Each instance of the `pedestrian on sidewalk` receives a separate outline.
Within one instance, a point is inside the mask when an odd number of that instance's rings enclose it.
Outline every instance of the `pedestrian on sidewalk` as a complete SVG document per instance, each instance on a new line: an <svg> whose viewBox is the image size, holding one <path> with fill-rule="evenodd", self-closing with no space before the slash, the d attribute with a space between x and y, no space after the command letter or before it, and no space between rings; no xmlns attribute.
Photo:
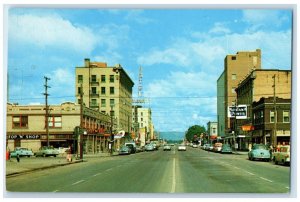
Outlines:
<svg viewBox="0 0 300 202"><path fill-rule="evenodd" d="M18 153L16 157L18 164L20 161L20 157Z"/></svg>

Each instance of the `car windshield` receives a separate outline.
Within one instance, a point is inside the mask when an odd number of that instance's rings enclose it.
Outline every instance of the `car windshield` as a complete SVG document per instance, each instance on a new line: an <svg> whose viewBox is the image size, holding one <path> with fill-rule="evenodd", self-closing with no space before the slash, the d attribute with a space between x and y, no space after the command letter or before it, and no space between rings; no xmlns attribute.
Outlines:
<svg viewBox="0 0 300 202"><path fill-rule="evenodd" d="M253 149L266 149L266 146L261 144L257 144L259 145L255 145L254 144Z"/></svg>

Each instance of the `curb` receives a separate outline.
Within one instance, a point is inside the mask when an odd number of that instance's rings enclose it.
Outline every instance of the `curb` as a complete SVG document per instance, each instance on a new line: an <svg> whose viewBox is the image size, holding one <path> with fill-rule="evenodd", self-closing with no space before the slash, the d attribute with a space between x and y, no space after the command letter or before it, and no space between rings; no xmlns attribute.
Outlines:
<svg viewBox="0 0 300 202"><path fill-rule="evenodd" d="M77 163L86 162L87 162L87 161L83 159L84 160L77 160L72 162L64 163L48 166L41 167L37 168L33 168L28 170L16 172L11 173L7 174L6 173L6 177L12 177L28 173L35 171L48 169L50 168L54 168L56 167L69 165Z"/></svg>

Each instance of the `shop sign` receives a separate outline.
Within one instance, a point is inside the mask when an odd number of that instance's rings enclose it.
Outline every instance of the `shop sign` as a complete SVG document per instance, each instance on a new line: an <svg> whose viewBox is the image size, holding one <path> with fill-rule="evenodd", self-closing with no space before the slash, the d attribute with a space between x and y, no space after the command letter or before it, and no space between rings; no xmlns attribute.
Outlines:
<svg viewBox="0 0 300 202"><path fill-rule="evenodd" d="M228 109L228 118L244 119L247 119L247 105L239 105L237 106L229 106Z"/></svg>
<svg viewBox="0 0 300 202"><path fill-rule="evenodd" d="M8 135L8 139L39 139L42 137L39 135Z"/></svg>

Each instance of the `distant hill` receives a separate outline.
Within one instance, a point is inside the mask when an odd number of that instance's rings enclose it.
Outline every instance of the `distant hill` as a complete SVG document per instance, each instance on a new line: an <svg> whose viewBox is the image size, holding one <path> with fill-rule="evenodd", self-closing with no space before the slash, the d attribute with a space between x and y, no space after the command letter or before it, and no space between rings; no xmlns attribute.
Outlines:
<svg viewBox="0 0 300 202"><path fill-rule="evenodd" d="M159 134L160 138L168 140L183 140L185 133L183 132L160 132Z"/></svg>

